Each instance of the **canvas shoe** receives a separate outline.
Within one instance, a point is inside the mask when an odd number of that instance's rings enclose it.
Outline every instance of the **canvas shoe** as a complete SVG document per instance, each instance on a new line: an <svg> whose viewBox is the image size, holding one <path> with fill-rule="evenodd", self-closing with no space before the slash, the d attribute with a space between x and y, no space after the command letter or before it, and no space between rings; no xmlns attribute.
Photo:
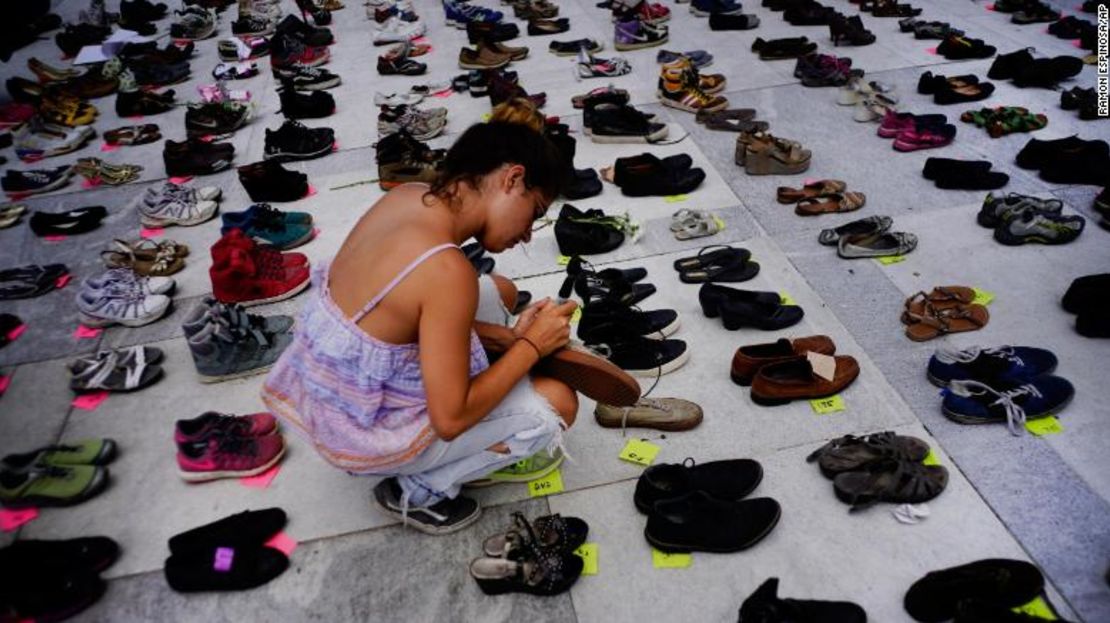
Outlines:
<svg viewBox="0 0 1110 623"><path fill-rule="evenodd" d="M598 403L594 413L596 422L603 427L624 429L628 427L645 428L667 431L682 431L694 428L700 424L703 418L702 408L694 402L677 398L641 398L634 406L622 407Z"/></svg>
<svg viewBox="0 0 1110 623"><path fill-rule="evenodd" d="M201 382L210 383L256 375L268 371L294 337L289 333L268 333L264 331L235 329L217 320L209 323L187 340Z"/></svg>
<svg viewBox="0 0 1110 623"><path fill-rule="evenodd" d="M456 532L475 522L481 515L481 507L475 499L460 495L454 498L447 498L425 507L407 505L402 503L402 491L395 477L383 479L374 489L374 499L379 508L388 515L402 521L406 525L427 534L440 535Z"/></svg>
<svg viewBox="0 0 1110 623"><path fill-rule="evenodd" d="M384 23L377 26L372 37L373 44L377 46L410 41L424 35L426 28L424 22L407 22L399 17L392 17Z"/></svg>
<svg viewBox="0 0 1110 623"><path fill-rule="evenodd" d="M938 348L928 364L927 377L932 384L946 388L950 382L964 380L976 380L990 384L999 382L1016 383L1051 373L1055 370L1058 360L1052 352L1044 349L1021 346L1004 346L993 348L982 348L975 346L963 349L948 347Z"/></svg>
<svg viewBox="0 0 1110 623"><path fill-rule="evenodd" d="M180 477L187 482L202 482L225 478L242 478L260 474L268 470L279 462L284 454L285 444L281 435L273 434L257 437L241 437L229 431L222 434L209 435L201 440L178 444L177 459Z"/></svg>
<svg viewBox="0 0 1110 623"><path fill-rule="evenodd" d="M942 411L945 417L962 424L980 424L1005 422L1013 435L1021 435L1027 421L1058 414L1074 396L1075 390L1071 383L1062 377L1050 375L1043 375L1023 382L993 382L989 384L975 380L953 380L944 393Z"/></svg>

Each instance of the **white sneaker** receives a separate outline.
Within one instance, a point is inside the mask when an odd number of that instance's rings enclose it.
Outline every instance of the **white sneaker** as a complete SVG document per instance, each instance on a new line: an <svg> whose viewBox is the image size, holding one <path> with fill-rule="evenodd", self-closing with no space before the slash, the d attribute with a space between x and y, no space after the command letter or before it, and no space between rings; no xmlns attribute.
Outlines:
<svg viewBox="0 0 1110 623"><path fill-rule="evenodd" d="M379 26L373 36L373 44L378 45L408 41L422 36L425 32L425 27L424 23L420 21L414 22L406 22L395 16Z"/></svg>
<svg viewBox="0 0 1110 623"><path fill-rule="evenodd" d="M132 327L137 327L152 323L166 314L170 307L171 299L167 296L158 294L152 295L145 295L133 289L122 287L107 287L98 290L82 288L76 298L80 323L89 327L103 327L115 324Z"/></svg>
<svg viewBox="0 0 1110 623"><path fill-rule="evenodd" d="M137 292L144 295L167 294L172 292L176 285L174 279L167 277L145 277L137 275L134 271L128 268L112 268L99 275L86 278L82 283L82 289L90 291L109 290L124 288Z"/></svg>
<svg viewBox="0 0 1110 623"><path fill-rule="evenodd" d="M217 199L220 195L220 189L213 187L205 187L198 190L168 183L160 189L149 189L138 203L141 224L146 227L185 226L197 225L207 221L215 216L218 209Z"/></svg>
<svg viewBox="0 0 1110 623"><path fill-rule="evenodd" d="M423 95L415 93L397 93L385 94L380 92L376 92L374 98L374 104L377 106L387 105L388 106L413 105L420 103L423 99Z"/></svg>

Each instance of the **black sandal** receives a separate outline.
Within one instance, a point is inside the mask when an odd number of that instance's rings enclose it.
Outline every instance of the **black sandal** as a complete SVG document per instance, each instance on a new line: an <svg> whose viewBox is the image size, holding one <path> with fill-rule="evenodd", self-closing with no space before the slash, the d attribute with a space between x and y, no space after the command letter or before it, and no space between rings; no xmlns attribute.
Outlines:
<svg viewBox="0 0 1110 623"><path fill-rule="evenodd" d="M504 533L488 537L483 544L483 550L486 556L516 559L523 555L526 549L536 547L546 550L568 553L572 552L585 543L588 532L587 522L575 517L563 517L559 514L538 517L531 525L521 512L515 512L512 516L514 526Z"/></svg>
<svg viewBox="0 0 1110 623"><path fill-rule="evenodd" d="M927 466L921 463L885 458L868 464L865 471L844 472L836 476L833 483L836 496L842 501L852 506L850 513L864 509L878 502L907 503L915 504L928 501L938 496L946 487L948 480L948 470L942 466Z"/></svg>
<svg viewBox="0 0 1110 623"><path fill-rule="evenodd" d="M751 253L747 249L711 246L703 248L696 257L678 259L674 264L679 273L680 280L685 283L725 282L736 283L752 279L759 273L760 265L756 262L750 261Z"/></svg>
<svg viewBox="0 0 1110 623"><path fill-rule="evenodd" d="M891 430L862 437L847 435L830 441L807 457L807 462L817 462L822 474L831 480L841 473L862 470L875 461L887 458L918 463L926 458L930 450L929 445L923 441L914 437L896 435Z"/></svg>

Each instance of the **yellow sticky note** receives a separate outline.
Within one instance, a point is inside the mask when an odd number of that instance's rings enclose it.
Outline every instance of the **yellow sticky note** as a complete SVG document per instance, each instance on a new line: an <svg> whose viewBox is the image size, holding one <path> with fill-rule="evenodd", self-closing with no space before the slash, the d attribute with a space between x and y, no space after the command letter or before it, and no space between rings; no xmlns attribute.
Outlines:
<svg viewBox="0 0 1110 623"><path fill-rule="evenodd" d="M1018 607L1012 609L1015 612L1023 613L1051 621L1055 621L1059 619L1042 597L1037 597L1033 601Z"/></svg>
<svg viewBox="0 0 1110 623"><path fill-rule="evenodd" d="M722 231L726 228L726 224L723 219L715 215L714 214L713 219L719 231Z"/></svg>
<svg viewBox="0 0 1110 623"><path fill-rule="evenodd" d="M923 465L938 466L941 464L934 450L931 447L928 454L923 461Z"/></svg>
<svg viewBox="0 0 1110 623"><path fill-rule="evenodd" d="M684 194L680 194L676 195L664 196L664 201L667 203L674 203L683 202L687 200L688 196Z"/></svg>
<svg viewBox="0 0 1110 623"><path fill-rule="evenodd" d="M796 303L789 294L784 292L780 292L781 305L796 305Z"/></svg>
<svg viewBox="0 0 1110 623"><path fill-rule="evenodd" d="M973 289L975 296L972 303L982 305L988 305L993 301L995 297L994 293L975 287Z"/></svg>
<svg viewBox="0 0 1110 623"><path fill-rule="evenodd" d="M845 410L846 406L842 398L838 394L824 398L810 400L811 406L816 413L823 415Z"/></svg>
<svg viewBox="0 0 1110 623"><path fill-rule="evenodd" d="M582 315L582 308L578 306L574 311L571 316L569 322L573 325L578 323Z"/></svg>
<svg viewBox="0 0 1110 623"><path fill-rule="evenodd" d="M644 440L632 439L626 445L619 455L620 459L641 465L646 466L650 465L660 450L660 447Z"/></svg>
<svg viewBox="0 0 1110 623"><path fill-rule="evenodd" d="M571 257L564 255L559 255L556 260L558 265L565 266L569 264Z"/></svg>
<svg viewBox="0 0 1110 623"><path fill-rule="evenodd" d="M1049 416L1047 417L1026 421L1025 426L1029 432L1037 436L1043 436L1051 434L1057 434L1061 433L1065 430L1055 416Z"/></svg>
<svg viewBox="0 0 1110 623"><path fill-rule="evenodd" d="M560 470L556 469L544 477L527 482L530 497L539 497L563 492L564 488Z"/></svg>
<svg viewBox="0 0 1110 623"><path fill-rule="evenodd" d="M583 559L584 564L583 568L582 575L596 575L598 572L598 545L595 543L589 543L587 542L578 547L573 553Z"/></svg>
<svg viewBox="0 0 1110 623"><path fill-rule="evenodd" d="M692 562L692 554L688 553L666 553L653 548L652 553L653 566L656 568L687 568L691 566Z"/></svg>
<svg viewBox="0 0 1110 623"><path fill-rule="evenodd" d="M879 263L883 265L889 265L901 262L906 259L904 255L895 255L893 256L888 256L876 258Z"/></svg>
<svg viewBox="0 0 1110 623"><path fill-rule="evenodd" d="M483 122L488 122L491 117L491 113L484 113L481 118Z"/></svg>

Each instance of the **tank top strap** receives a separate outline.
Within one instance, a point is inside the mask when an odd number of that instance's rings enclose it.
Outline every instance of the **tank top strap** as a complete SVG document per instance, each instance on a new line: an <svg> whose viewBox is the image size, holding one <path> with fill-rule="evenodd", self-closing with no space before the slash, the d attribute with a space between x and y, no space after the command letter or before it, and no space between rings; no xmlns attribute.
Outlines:
<svg viewBox="0 0 1110 623"><path fill-rule="evenodd" d="M353 323L357 323L369 313L402 281L414 270L431 256L443 250L451 248L458 248L456 244L446 243L431 248L427 250L411 262L399 273L372 299L352 318Z"/></svg>

